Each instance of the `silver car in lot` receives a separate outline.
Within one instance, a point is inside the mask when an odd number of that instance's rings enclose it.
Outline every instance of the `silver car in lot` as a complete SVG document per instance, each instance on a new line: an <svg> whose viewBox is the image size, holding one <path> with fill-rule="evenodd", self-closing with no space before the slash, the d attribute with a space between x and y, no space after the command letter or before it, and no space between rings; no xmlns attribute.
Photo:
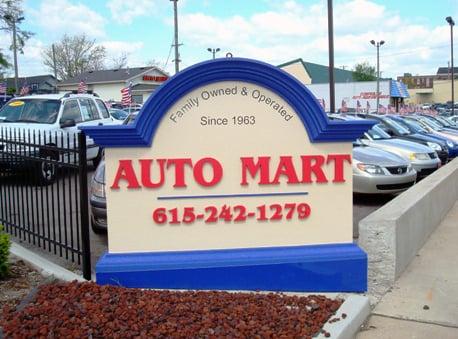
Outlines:
<svg viewBox="0 0 458 339"><path fill-rule="evenodd" d="M377 194L398 193L408 189L415 184L417 176L416 172L408 161L397 155L377 148L361 145L357 145L353 149L353 160L352 164L353 174L353 193Z"/></svg>
<svg viewBox="0 0 458 339"><path fill-rule="evenodd" d="M365 145L384 150L395 154L410 162L416 171L419 178L427 176L436 170L441 166L441 162L436 152L427 146L404 140L396 139L393 138L376 125L369 130L369 131L365 133L364 138L361 139L361 143Z"/></svg>

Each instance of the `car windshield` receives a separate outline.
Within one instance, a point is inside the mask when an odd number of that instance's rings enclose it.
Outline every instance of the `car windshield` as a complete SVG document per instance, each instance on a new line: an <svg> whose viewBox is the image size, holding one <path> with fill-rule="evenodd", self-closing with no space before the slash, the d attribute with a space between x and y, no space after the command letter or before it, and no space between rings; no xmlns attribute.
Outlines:
<svg viewBox="0 0 458 339"><path fill-rule="evenodd" d="M377 125L375 125L369 130L368 131L369 136L374 140L390 139L391 138L390 135L385 132Z"/></svg>
<svg viewBox="0 0 458 339"><path fill-rule="evenodd" d="M55 122L57 118L60 107L60 100L40 99L21 99L19 100L13 100L1 108L0 113L0 122L21 122L36 123L51 124Z"/></svg>
<svg viewBox="0 0 458 339"><path fill-rule="evenodd" d="M421 124L416 121L412 120L408 120L406 119L401 122L402 121L397 121L400 123L404 124L404 126L408 126L408 128L412 131L416 133L427 133L427 131L423 126L422 128Z"/></svg>
<svg viewBox="0 0 458 339"><path fill-rule="evenodd" d="M116 109L112 110L110 110L110 115L111 113L112 117L118 120L123 120L128 117L128 113L122 110Z"/></svg>
<svg viewBox="0 0 458 339"><path fill-rule="evenodd" d="M136 112L129 114L129 116L123 121L123 125L125 125L132 124L135 120L138 114L136 113L138 112Z"/></svg>
<svg viewBox="0 0 458 339"><path fill-rule="evenodd" d="M437 123L429 119L425 118L421 118L421 121L431 128L436 131L440 131L444 128Z"/></svg>
<svg viewBox="0 0 458 339"><path fill-rule="evenodd" d="M407 135L412 134L408 128L406 128L400 124L396 121L388 118L383 120L392 128L397 132L397 134L403 135Z"/></svg>
<svg viewBox="0 0 458 339"><path fill-rule="evenodd" d="M442 117L436 116L435 118L440 121L443 125L447 127L451 127L452 125L448 120Z"/></svg>

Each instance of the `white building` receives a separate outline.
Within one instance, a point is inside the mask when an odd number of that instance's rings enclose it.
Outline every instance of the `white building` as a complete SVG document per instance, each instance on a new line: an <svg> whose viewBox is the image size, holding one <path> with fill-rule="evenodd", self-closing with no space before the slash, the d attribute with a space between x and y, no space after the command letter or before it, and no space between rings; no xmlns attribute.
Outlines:
<svg viewBox="0 0 458 339"><path fill-rule="evenodd" d="M89 71L72 78L59 82L57 86L60 91L68 91L77 90L81 80L86 83L88 90L98 94L104 101L121 101L121 89L132 84L132 93L133 101L137 103L143 103L156 88L168 79L169 75L164 71L152 65L147 67L143 67L119 69L93 71Z"/></svg>

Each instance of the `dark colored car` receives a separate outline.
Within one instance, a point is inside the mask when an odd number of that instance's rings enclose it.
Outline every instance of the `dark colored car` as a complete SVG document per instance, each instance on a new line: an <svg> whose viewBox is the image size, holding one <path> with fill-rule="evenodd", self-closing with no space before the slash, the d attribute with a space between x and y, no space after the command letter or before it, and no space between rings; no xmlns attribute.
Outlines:
<svg viewBox="0 0 458 339"><path fill-rule="evenodd" d="M449 155L448 150L446 143L422 134L416 133L407 128L388 116L384 115L383 116L371 114L363 115L369 119L376 120L380 122L380 127L388 134L394 138L405 140L417 143L422 144L429 147L435 151L440 159L442 164L447 163Z"/></svg>
<svg viewBox="0 0 458 339"><path fill-rule="evenodd" d="M107 229L106 195L105 194L105 164L103 159L98 166L92 179L91 186L90 204L91 210L91 225L94 232L98 234L106 233ZM135 112L130 114L123 122L123 126L134 122L137 116L138 112Z"/></svg>
<svg viewBox="0 0 458 339"><path fill-rule="evenodd" d="M446 145L449 155L449 160L454 158L458 156L458 144L451 139L441 135L433 133L427 130L418 122L412 119L408 119L402 116L390 115L389 118L393 119L407 128L413 133L425 135L434 140L438 140L435 142L442 142Z"/></svg>

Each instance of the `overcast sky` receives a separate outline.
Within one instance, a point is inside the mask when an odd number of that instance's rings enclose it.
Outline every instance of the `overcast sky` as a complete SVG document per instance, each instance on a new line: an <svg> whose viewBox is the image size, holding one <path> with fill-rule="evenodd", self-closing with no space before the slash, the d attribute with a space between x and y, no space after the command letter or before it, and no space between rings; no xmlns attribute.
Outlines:
<svg viewBox="0 0 458 339"><path fill-rule="evenodd" d="M327 20L327 0L298 0L294 1L258 0L178 0L180 52L182 61L180 69L212 57L207 48L220 48L221 52L216 55L222 57L229 51L235 56L259 59L275 65L298 58L322 64L328 63ZM381 70L384 77L395 77L406 72L417 74L434 74L439 66L446 66L450 58L450 28L444 18L450 15L458 22L458 0L334 0L335 64L339 67L351 68L358 62L367 61L375 66L376 60L376 49L368 41L382 39L386 41L381 50ZM40 60L42 48L58 40L64 33L73 34L85 33L107 48L108 59L118 56L124 52L128 54L129 66L142 66L148 60L154 59L169 72L173 74L173 52L170 45L173 39L173 4L168 0L24 0L26 19L21 27L36 33L29 41L23 55L19 55L19 75L26 76L49 73ZM0 47L4 53L10 54L8 47L12 37L0 31Z"/></svg>

